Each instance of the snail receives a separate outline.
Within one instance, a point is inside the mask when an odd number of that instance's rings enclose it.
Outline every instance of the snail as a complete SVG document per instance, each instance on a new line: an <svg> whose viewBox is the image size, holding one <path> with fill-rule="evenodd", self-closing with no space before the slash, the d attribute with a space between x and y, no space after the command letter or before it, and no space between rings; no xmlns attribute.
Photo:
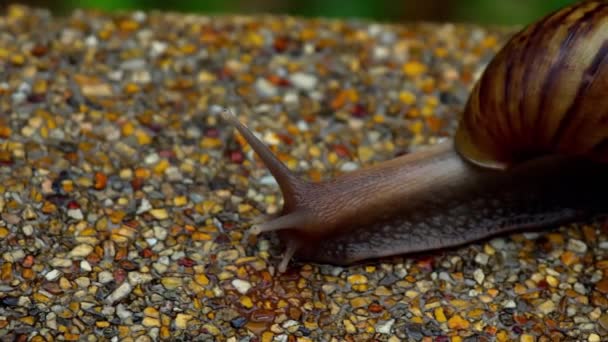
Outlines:
<svg viewBox="0 0 608 342"><path fill-rule="evenodd" d="M544 17L513 35L488 64L475 84L459 118L454 137L417 151L318 182L310 182L297 177L231 111L225 110L221 116L239 132L264 163L278 183L284 199L281 215L253 225L247 232L254 235L275 231L286 248L278 267L278 272L284 272L293 256L312 262L346 265L370 259L455 247L501 234L549 227L608 212L608 43L608 1L587 1L565 7Z"/></svg>

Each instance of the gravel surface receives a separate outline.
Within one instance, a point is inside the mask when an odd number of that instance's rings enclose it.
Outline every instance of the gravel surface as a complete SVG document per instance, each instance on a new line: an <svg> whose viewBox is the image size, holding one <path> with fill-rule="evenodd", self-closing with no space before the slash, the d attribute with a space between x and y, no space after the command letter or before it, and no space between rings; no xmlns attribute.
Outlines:
<svg viewBox="0 0 608 342"><path fill-rule="evenodd" d="M360 21L315 20L276 16L243 17L235 16L215 17L139 12L112 15L77 11L62 19L43 11L13 5L0 20L0 339L22 341L114 341L189 340L214 341L511 341L608 341L608 224L596 219L534 233L505 236L452 250L412 257L402 256L345 268L292 262L286 274L274 274L283 248L272 234L246 240L243 234L255 218L280 211L282 198L274 180L238 134L219 119L220 108L229 105L250 128L256 131L290 168L310 180L324 179L409 152L451 135L472 83L512 31L450 24L414 24L390 25Z"/></svg>

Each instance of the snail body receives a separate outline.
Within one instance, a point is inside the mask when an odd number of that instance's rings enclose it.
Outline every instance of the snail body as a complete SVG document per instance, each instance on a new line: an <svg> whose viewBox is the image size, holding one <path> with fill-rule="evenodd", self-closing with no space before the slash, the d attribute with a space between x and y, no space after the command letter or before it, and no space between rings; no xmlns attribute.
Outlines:
<svg viewBox="0 0 608 342"><path fill-rule="evenodd" d="M287 247L278 269L283 272L294 255L309 261L346 265L367 259L453 247L508 232L537 229L608 211L608 202L603 199L608 192L608 96L608 1L588 1L566 7L543 18L514 35L489 64L473 89L461 116L454 139L325 181L314 183L301 180L276 158L270 150L230 112L224 112L223 117L239 131L275 177L283 195L284 205L280 216L250 227L252 235L275 230Z"/></svg>

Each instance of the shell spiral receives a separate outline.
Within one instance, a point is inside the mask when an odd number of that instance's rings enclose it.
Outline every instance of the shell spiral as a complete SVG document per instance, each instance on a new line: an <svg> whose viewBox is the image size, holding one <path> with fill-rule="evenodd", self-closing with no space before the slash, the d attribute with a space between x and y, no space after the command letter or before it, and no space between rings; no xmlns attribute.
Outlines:
<svg viewBox="0 0 608 342"><path fill-rule="evenodd" d="M514 35L488 65L475 85L460 119L455 138L456 148L463 157L475 164L490 168L503 169L540 155L561 154L586 157L599 162L608 162L608 1L585 1L564 8L546 16Z"/></svg>

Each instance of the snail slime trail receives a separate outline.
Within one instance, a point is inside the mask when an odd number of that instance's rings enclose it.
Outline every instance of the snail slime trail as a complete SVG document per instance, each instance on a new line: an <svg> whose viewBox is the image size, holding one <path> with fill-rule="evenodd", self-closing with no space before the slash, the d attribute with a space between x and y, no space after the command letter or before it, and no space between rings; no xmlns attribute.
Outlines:
<svg viewBox="0 0 608 342"><path fill-rule="evenodd" d="M604 198L608 191L608 98L605 94L608 90L608 1L585 1L555 11L515 34L494 57L475 84L460 118L454 139L322 182L308 182L296 176L231 112L225 111L222 117L238 130L277 180L284 199L281 215L250 228L251 235L275 231L285 246L284 256L277 269L284 272L293 256L308 261L344 265L369 259L457 246L505 233L551 227L608 212L608 202Z"/></svg>

